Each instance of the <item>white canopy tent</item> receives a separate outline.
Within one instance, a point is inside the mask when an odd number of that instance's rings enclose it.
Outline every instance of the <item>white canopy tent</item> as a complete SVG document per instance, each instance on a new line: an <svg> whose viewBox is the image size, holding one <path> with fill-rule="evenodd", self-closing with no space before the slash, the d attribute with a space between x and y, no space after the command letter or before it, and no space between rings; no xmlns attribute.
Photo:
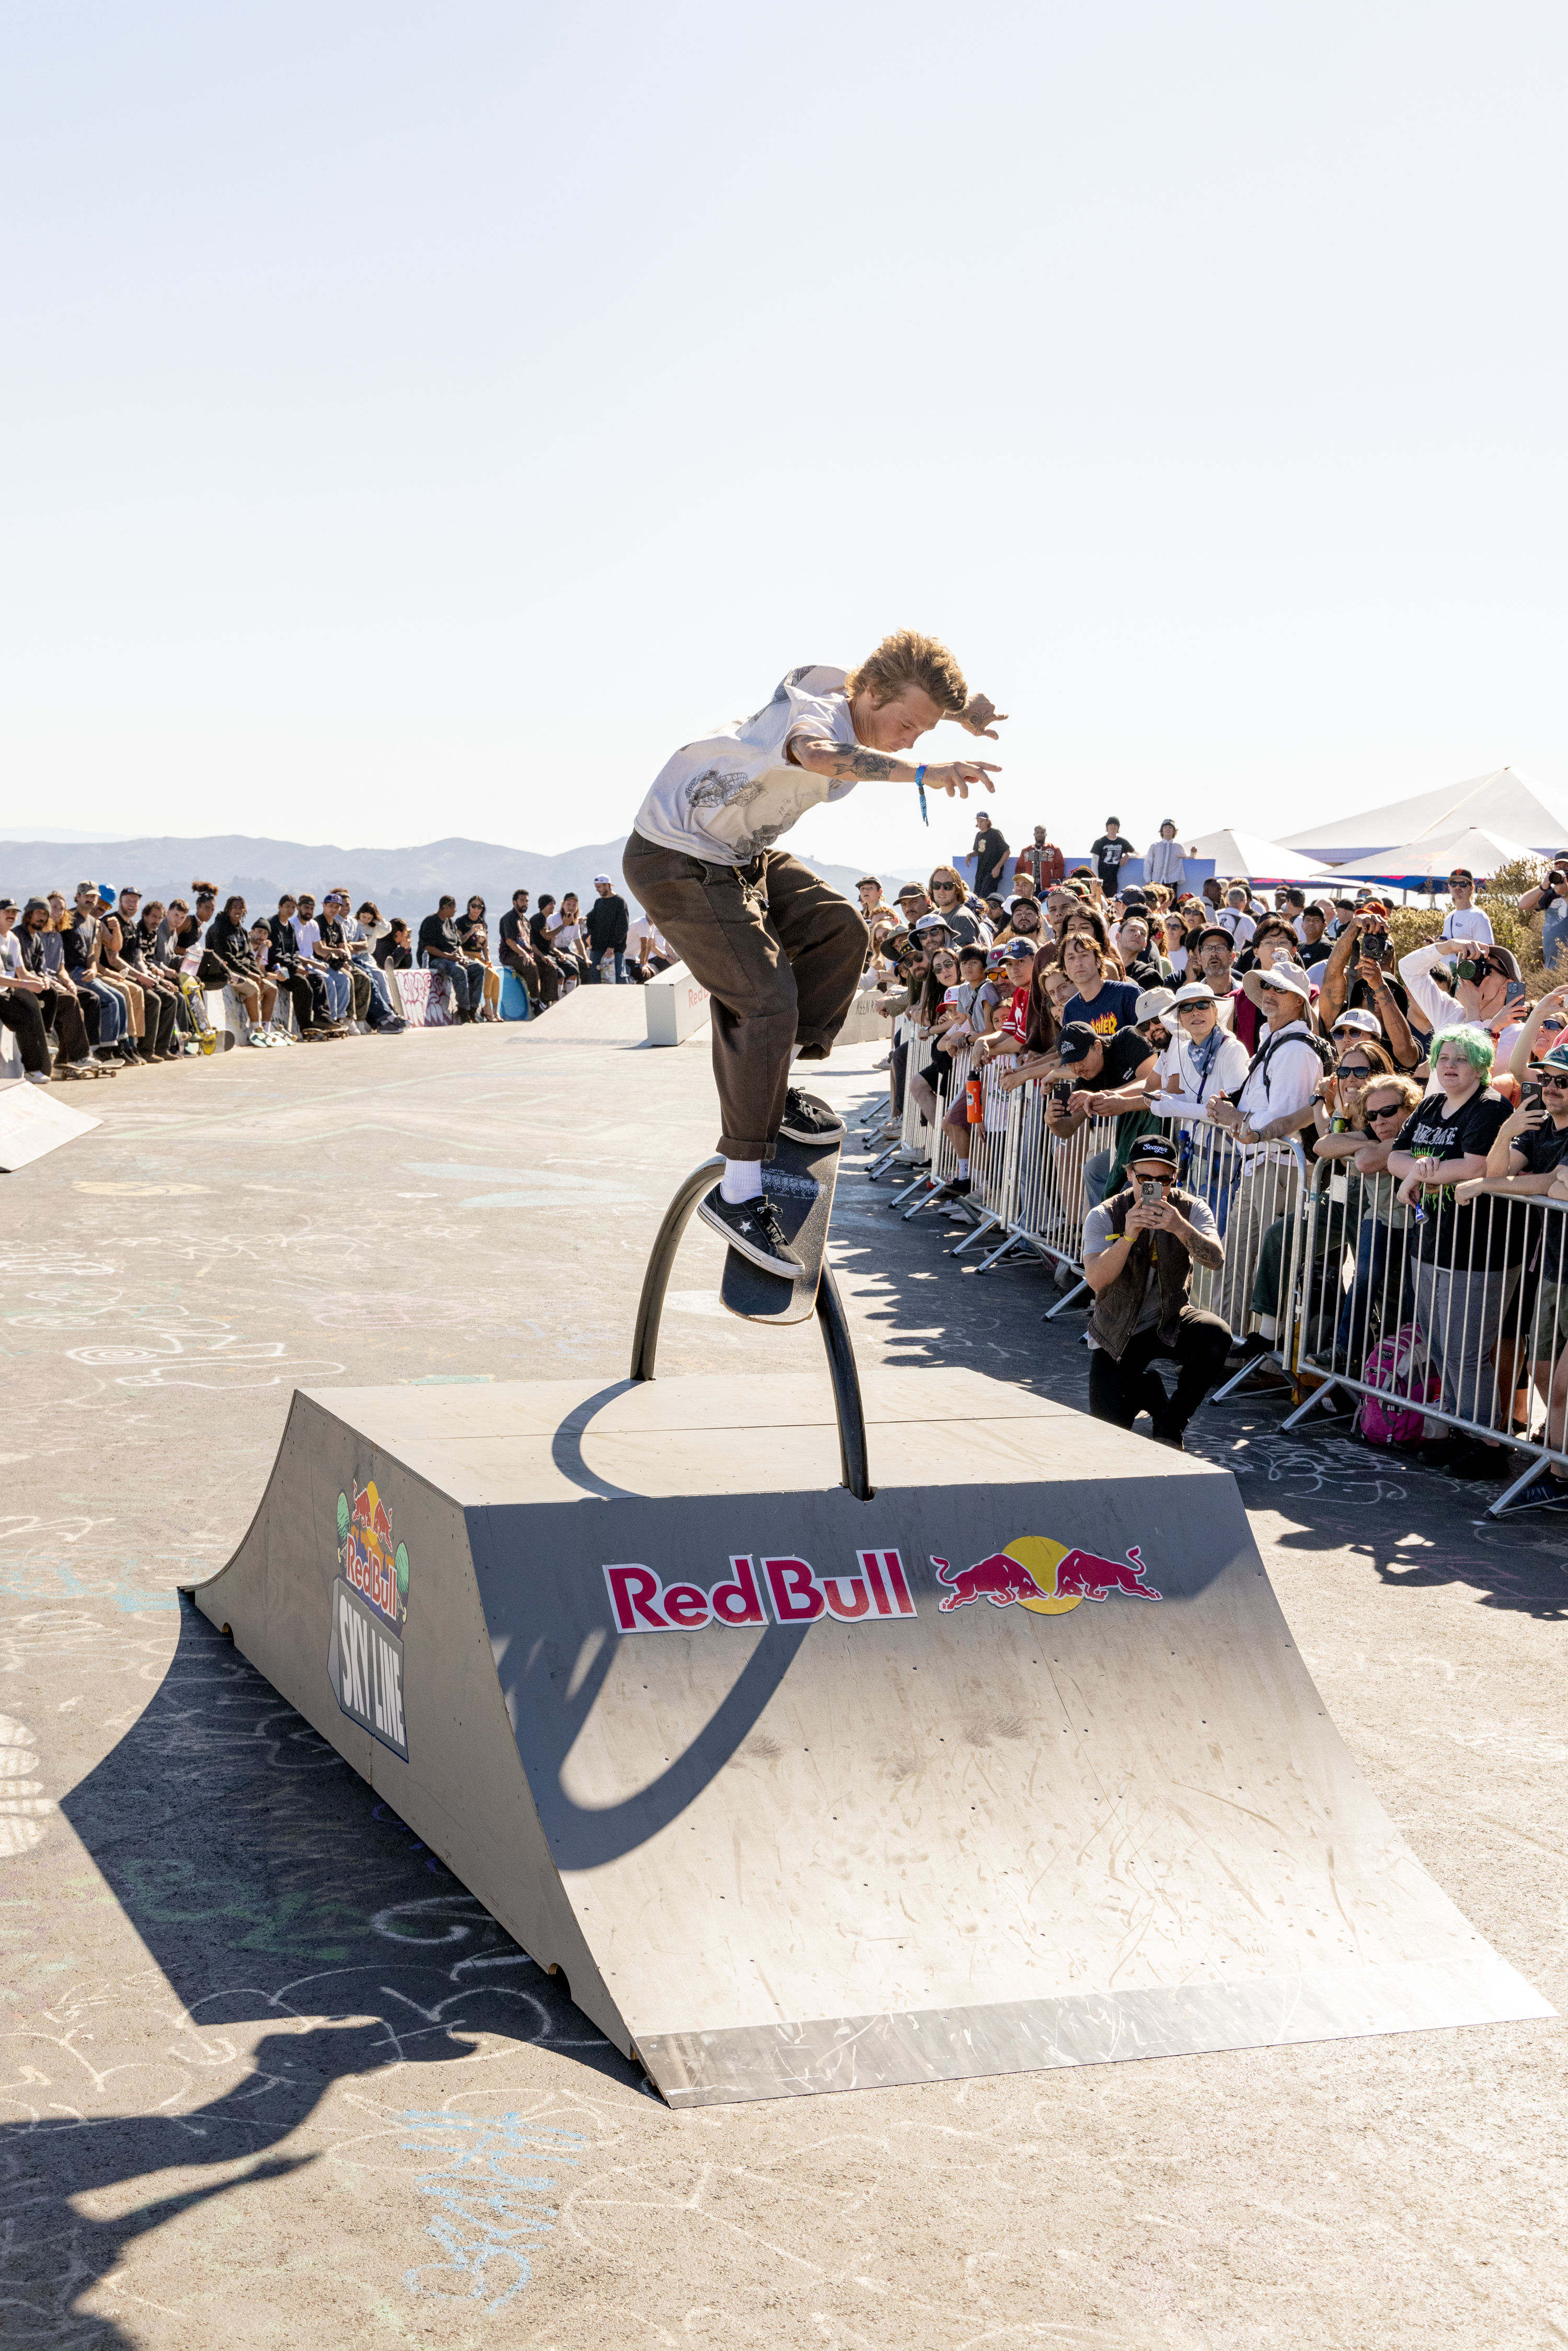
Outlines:
<svg viewBox="0 0 1568 2351"><path fill-rule="evenodd" d="M1215 875L1221 880L1239 877L1252 881L1290 883L1332 883L1339 878L1331 869L1286 846L1249 832L1226 828L1201 837L1187 848L1192 858L1213 860Z"/></svg>
<svg viewBox="0 0 1568 2351"><path fill-rule="evenodd" d="M1345 878L1371 882L1386 880L1404 889L1431 891L1446 895L1449 873L1458 868L1469 870L1479 882L1503 866L1535 854L1529 848L1477 826L1432 837L1425 837L1377 856L1339 869Z"/></svg>
<svg viewBox="0 0 1568 2351"><path fill-rule="evenodd" d="M1364 812L1318 822L1290 837L1284 847L1347 868L1411 845L1454 836L1472 827L1499 840L1527 844L1533 854L1552 854L1568 846L1568 793L1508 768Z"/></svg>

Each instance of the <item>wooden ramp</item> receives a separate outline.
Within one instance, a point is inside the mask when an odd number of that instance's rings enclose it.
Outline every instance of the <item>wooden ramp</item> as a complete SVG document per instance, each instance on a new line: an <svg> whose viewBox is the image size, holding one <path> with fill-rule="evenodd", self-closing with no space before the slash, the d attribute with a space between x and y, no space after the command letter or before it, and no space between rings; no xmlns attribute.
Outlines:
<svg viewBox="0 0 1568 2351"><path fill-rule="evenodd" d="M873 1499L843 1489L828 1381L803 1375L298 1393L264 1502L235 1558L195 1601L538 1959L564 1970L578 2003L677 2106L1552 2014L1431 1880L1373 1798L1327 1717L1269 1584L1231 1476L971 1373L874 1372L864 1382Z"/></svg>

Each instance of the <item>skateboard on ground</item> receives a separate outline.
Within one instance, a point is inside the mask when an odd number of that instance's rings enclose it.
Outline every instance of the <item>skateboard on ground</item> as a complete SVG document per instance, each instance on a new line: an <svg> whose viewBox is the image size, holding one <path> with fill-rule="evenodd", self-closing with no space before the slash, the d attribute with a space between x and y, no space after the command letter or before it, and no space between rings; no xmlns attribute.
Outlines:
<svg viewBox="0 0 1568 2351"><path fill-rule="evenodd" d="M799 1280L787 1280L758 1268L732 1247L727 1253L720 1292L723 1305L740 1318L784 1325L808 1319L814 1313L843 1137L834 1137L830 1144L802 1144L780 1134L774 1160L763 1165L763 1190L772 1199L792 1253L800 1259L804 1271Z"/></svg>

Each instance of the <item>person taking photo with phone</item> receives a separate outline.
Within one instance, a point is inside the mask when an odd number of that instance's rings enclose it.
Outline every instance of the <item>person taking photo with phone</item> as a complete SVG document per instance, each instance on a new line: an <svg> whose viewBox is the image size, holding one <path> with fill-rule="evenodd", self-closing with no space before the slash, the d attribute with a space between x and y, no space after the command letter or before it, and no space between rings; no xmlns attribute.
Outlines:
<svg viewBox="0 0 1568 2351"><path fill-rule="evenodd" d="M1183 1451L1185 1427L1224 1367L1231 1333L1222 1318L1192 1306L1189 1289L1193 1264L1217 1272L1224 1264L1224 1245L1208 1205L1177 1185L1177 1147L1168 1140L1145 1138L1135 1144L1128 1165L1129 1185L1090 1212L1083 1228L1083 1273L1094 1298L1089 1322L1091 1416L1129 1429L1140 1411L1149 1412L1154 1441ZM1176 1362L1179 1375L1173 1394L1151 1367L1156 1359Z"/></svg>

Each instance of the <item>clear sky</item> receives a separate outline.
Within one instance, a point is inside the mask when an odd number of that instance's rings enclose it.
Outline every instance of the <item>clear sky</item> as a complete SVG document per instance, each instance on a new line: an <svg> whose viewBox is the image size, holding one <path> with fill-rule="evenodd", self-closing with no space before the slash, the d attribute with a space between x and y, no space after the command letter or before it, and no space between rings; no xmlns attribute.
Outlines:
<svg viewBox="0 0 1568 2351"><path fill-rule="evenodd" d="M13 1L0 16L0 250L4 250L1 776L12 823L121 832L229 830L379 844L465 832L547 851L616 833L676 744L758 703L797 662L852 662L894 625L936 632L1011 716L995 813L1015 841L1037 820L1081 848L1112 810L1141 842L1168 811L1185 837L1223 821L1270 834L1511 762L1564 785L1564 13L1559 5L889 5L501 6L486 0L225 0L225 5ZM956 815L923 836L908 789L866 787L799 832L818 854L905 868L968 837Z"/></svg>

